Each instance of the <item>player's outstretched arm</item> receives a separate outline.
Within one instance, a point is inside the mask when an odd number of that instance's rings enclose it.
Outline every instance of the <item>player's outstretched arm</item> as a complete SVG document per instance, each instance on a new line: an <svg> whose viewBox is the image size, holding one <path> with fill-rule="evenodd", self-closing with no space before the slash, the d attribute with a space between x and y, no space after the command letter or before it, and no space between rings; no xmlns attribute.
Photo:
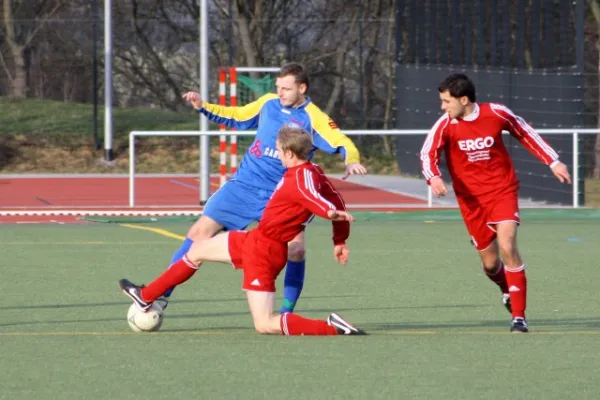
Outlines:
<svg viewBox="0 0 600 400"><path fill-rule="evenodd" d="M550 167L553 173L561 183L565 183L571 184L571 177L568 171L567 167L564 163L557 161L552 164L551 165Z"/></svg>
<svg viewBox="0 0 600 400"><path fill-rule="evenodd" d="M202 100L197 92L187 92L182 96L186 101L190 102L195 109L200 113L206 116L210 121L240 130L252 129L258 127L260 112L265 103L277 97L270 93L263 96L255 101L240 107L234 106L223 106L207 102Z"/></svg>
<svg viewBox="0 0 600 400"><path fill-rule="evenodd" d="M307 110L311 118L313 131L313 142L317 148L330 154L334 154L338 153L343 155L346 165L343 177L345 179L351 175L363 175L367 173L367 169L360 163L360 153L350 138L343 134L335 122L313 104Z"/></svg>
<svg viewBox="0 0 600 400"><path fill-rule="evenodd" d="M490 105L492 111L502 119L505 123L504 129L508 131L514 137L533 155L543 163L550 166L554 173L553 166L557 165L559 156L553 148L536 132L534 128L521 117L513 113L510 109L503 105L492 103ZM564 173L565 169L559 168Z"/></svg>

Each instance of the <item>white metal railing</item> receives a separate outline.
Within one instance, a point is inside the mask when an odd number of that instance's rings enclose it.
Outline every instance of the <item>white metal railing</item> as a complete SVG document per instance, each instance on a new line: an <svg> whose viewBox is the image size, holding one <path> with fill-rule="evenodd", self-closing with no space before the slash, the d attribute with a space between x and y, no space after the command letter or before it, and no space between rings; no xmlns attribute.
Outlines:
<svg viewBox="0 0 600 400"><path fill-rule="evenodd" d="M135 207L135 137L141 137L161 136L184 137L213 136L220 136L223 132L217 131L132 131L129 136L129 207ZM571 167L572 171L573 186L572 207L577 208L580 206L579 201L579 135L596 135L600 134L600 129L537 129L536 132L543 135L563 135L568 134L572 135L573 154ZM366 136L376 136L389 135L393 136L404 135L425 135L429 133L430 129L415 129L395 130L342 130L343 133L349 136L365 135ZM256 135L256 131L234 131L237 136L251 136ZM433 196L430 188L428 185L428 207L433 207ZM209 179L209 177L201 177L201 179ZM205 201L208 199L199 199Z"/></svg>

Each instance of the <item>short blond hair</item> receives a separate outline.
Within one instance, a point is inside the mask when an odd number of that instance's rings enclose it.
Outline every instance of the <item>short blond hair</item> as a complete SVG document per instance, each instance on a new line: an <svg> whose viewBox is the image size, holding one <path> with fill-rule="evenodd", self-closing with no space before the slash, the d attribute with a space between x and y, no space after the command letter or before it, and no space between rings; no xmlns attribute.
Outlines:
<svg viewBox="0 0 600 400"><path fill-rule="evenodd" d="M282 151L292 151L300 160L307 160L313 148L312 136L304 128L289 125L285 125L279 130L277 139L279 143Z"/></svg>

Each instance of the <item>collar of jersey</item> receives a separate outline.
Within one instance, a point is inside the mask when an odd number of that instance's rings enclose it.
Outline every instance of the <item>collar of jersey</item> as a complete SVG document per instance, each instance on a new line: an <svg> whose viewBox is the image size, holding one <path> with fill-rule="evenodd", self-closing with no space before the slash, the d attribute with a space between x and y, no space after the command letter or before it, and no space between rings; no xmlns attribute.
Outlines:
<svg viewBox="0 0 600 400"><path fill-rule="evenodd" d="M307 96L305 102L300 105L296 107L292 107L282 106L283 109L291 110L302 109L306 107L311 101L312 100L308 97ZM280 104L281 106L281 103Z"/></svg>
<svg viewBox="0 0 600 400"><path fill-rule="evenodd" d="M303 163L287 169L287 172L292 172L296 170L301 168L301 167L305 166L310 162L308 161Z"/></svg>
<svg viewBox="0 0 600 400"><path fill-rule="evenodd" d="M467 121L472 121L476 120L479 116L480 110L479 105L476 103L474 103L474 109L472 113L467 116L462 118L462 120Z"/></svg>

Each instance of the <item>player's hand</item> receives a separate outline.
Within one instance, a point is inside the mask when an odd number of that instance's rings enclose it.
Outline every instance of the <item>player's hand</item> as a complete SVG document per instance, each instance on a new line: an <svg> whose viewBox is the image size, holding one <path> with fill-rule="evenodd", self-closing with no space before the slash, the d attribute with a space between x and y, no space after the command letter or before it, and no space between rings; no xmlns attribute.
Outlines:
<svg viewBox="0 0 600 400"><path fill-rule="evenodd" d="M345 264L347 263L349 255L349 250L344 243L340 245L335 245L334 248L333 252L334 258L338 263Z"/></svg>
<svg viewBox="0 0 600 400"><path fill-rule="evenodd" d="M203 101L200 97L199 93L191 91L190 92L186 92L182 97L186 101L190 102L195 109L199 109L202 108Z"/></svg>
<svg viewBox="0 0 600 400"><path fill-rule="evenodd" d="M432 191L433 195L437 197L441 197L445 196L448 192L448 191L442 179L438 176L434 176L434 177L430 179L430 184Z"/></svg>
<svg viewBox="0 0 600 400"><path fill-rule="evenodd" d="M344 174L342 178L344 180L348 178L348 176L353 175L365 175L367 172L366 168L362 165L358 163L350 163L346 165Z"/></svg>
<svg viewBox="0 0 600 400"><path fill-rule="evenodd" d="M561 162L556 163L551 169L553 173L558 179L561 183L562 183L566 182L570 184L571 182L571 177L565 164Z"/></svg>
<svg viewBox="0 0 600 400"><path fill-rule="evenodd" d="M346 221L351 222L355 221L355 219L352 215L345 211L335 210L329 210L327 214L328 214L328 218L333 221Z"/></svg>

